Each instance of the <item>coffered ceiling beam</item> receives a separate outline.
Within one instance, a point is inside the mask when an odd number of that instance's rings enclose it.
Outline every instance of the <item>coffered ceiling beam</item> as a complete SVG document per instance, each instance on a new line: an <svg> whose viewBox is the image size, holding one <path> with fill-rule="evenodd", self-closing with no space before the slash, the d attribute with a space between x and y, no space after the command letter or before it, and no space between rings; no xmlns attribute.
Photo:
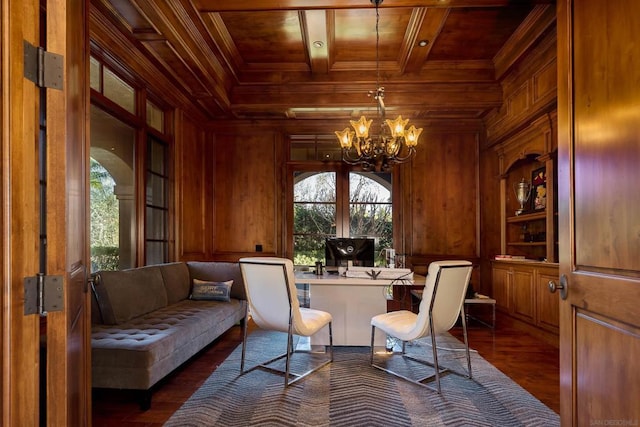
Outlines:
<svg viewBox="0 0 640 427"><path fill-rule="evenodd" d="M368 8L372 7L370 0L263 0L259 1L253 0L235 0L231 1L209 0L193 0L195 7L201 12L232 12L266 10L311 10L334 9L347 9ZM403 7L442 7L447 8L470 7L504 7L513 5L513 0L392 0L380 4L380 8ZM555 0L537 0L537 3L553 4Z"/></svg>
<svg viewBox="0 0 640 427"><path fill-rule="evenodd" d="M543 34L555 25L556 19L556 14L555 7L548 5L537 5L532 11L514 34L504 45L494 58L497 79L501 79L507 72L517 61L521 57L541 38Z"/></svg>
<svg viewBox="0 0 640 427"><path fill-rule="evenodd" d="M418 29L414 38L404 71L409 72L417 72L426 62L433 46L433 42L440 33L449 14L450 9L442 8L419 8L420 13L416 20L415 28ZM425 41L427 45L423 46L419 45L420 41Z"/></svg>
<svg viewBox="0 0 640 427"><path fill-rule="evenodd" d="M253 86L236 88L231 96L232 108L248 109L263 108L267 110L273 109L308 108L345 108L369 110L376 107L374 101L368 94L364 86L359 85L340 91L322 86L309 87L309 85L288 85L277 90L270 90L260 86ZM385 102L389 109L399 108L406 109L417 109L433 108L437 109L458 108L488 108L499 107L502 103L502 91L499 83L478 83L474 84L419 84L396 86L388 89L385 94Z"/></svg>
<svg viewBox="0 0 640 427"><path fill-rule="evenodd" d="M204 26L195 10L185 9L180 2L172 3L161 2L161 7L149 0L136 0L137 5L165 38L170 47L200 82L205 89L207 93L194 93L193 96L200 97L214 94L224 104L228 104L225 87L230 87L230 82L224 78L227 74L225 68L218 60L207 40L203 38Z"/></svg>
<svg viewBox="0 0 640 427"><path fill-rule="evenodd" d="M300 12L301 22L303 27L302 32L309 57L312 74L326 74L329 69L329 32L327 28L327 12L323 10L307 10Z"/></svg>

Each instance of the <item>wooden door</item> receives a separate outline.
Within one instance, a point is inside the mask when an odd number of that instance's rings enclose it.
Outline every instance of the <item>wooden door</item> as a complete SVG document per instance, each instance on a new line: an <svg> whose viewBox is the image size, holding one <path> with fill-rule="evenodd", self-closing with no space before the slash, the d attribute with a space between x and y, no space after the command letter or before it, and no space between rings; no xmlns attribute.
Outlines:
<svg viewBox="0 0 640 427"><path fill-rule="evenodd" d="M39 2L35 0L1 2L2 101L1 130L2 145L0 149L2 182L0 226L2 242L0 267L2 274L1 310L2 318L2 418L0 422L3 426L26 425L39 426L39 340L40 320L36 315L24 316L24 277L32 276L38 272L39 248L37 146L35 139L38 132L38 90L35 85L23 77L23 41L27 41L34 45L38 43Z"/></svg>
<svg viewBox="0 0 640 427"><path fill-rule="evenodd" d="M558 3L558 50L559 194L560 274L567 277L567 298L560 303L561 420L563 425L640 425L640 214L640 42L640 3L636 0L563 0Z"/></svg>
<svg viewBox="0 0 640 427"><path fill-rule="evenodd" d="M46 418L48 426L81 426L90 424L91 381L90 376L90 294L87 287L88 259L88 145L88 117L89 95L88 60L89 45L88 28L88 2L84 0L46 0L47 50L64 56L65 75L63 91L48 89L46 99L47 131L47 274L64 276L64 311L49 313L47 317L46 350Z"/></svg>
<svg viewBox="0 0 640 427"><path fill-rule="evenodd" d="M2 425L90 425L90 354L89 335L90 325L85 262L87 256L86 219L86 129L88 38L86 0L2 1L2 111L2 160L1 225L2 237L1 264L3 283L1 312L2 322ZM62 90L52 89L41 90L35 83L24 77L24 41L38 47L46 39L46 50L63 55ZM50 311L45 318L35 314L24 315L24 278L41 273L62 276L63 300L62 311ZM40 164L46 164L45 191L40 187ZM46 156L39 155L40 139L46 139ZM41 245L40 234L45 236L46 245Z"/></svg>

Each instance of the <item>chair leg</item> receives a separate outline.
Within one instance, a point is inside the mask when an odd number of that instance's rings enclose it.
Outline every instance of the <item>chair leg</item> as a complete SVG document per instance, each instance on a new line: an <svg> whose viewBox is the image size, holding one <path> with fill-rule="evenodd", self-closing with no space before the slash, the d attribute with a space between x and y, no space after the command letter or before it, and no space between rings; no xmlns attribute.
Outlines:
<svg viewBox="0 0 640 427"><path fill-rule="evenodd" d="M372 325L371 330L371 336L370 355L370 365L374 366L373 362L374 352L374 344L375 330L375 326Z"/></svg>
<svg viewBox="0 0 640 427"><path fill-rule="evenodd" d="M292 324L290 321L289 324L287 342L287 348L285 368L285 386L286 388L289 384L290 366L290 362L293 345Z"/></svg>
<svg viewBox="0 0 640 427"><path fill-rule="evenodd" d="M286 352L274 357L267 361L258 364L244 371L245 350L247 339L246 332L243 336L243 342L241 368L241 375L252 371L258 368L284 376L284 382L285 388L291 385L328 364L333 361L333 349L332 326L331 321L329 324L329 331L330 341L329 346L330 355L327 359L303 373L291 372L291 359L295 351L293 344L293 329L291 325L287 333ZM285 358L285 369L275 368L269 365L284 358ZM295 377L292 379L289 377Z"/></svg>
<svg viewBox="0 0 640 427"><path fill-rule="evenodd" d="M427 361L410 355L406 354L406 341L402 340L402 358L410 360L434 368L434 375L430 375L419 379L414 379L382 366L374 364L374 358L373 345L374 341L375 327L372 326L371 353L370 359L371 363L371 366L418 385L428 388L434 389L426 383L436 380L436 390L440 395L441 391L441 387L440 380L441 374L446 374L452 372L445 368L441 372L438 362L437 347L432 319L430 317L429 330L431 337L431 344L433 355L433 363Z"/></svg>
<svg viewBox="0 0 640 427"><path fill-rule="evenodd" d="M469 378L472 378L472 371L470 359L470 353L468 341L467 329L465 316L461 314L462 323L463 329L463 335L465 347L467 362L467 366L468 370Z"/></svg>
<svg viewBox="0 0 640 427"><path fill-rule="evenodd" d="M438 365L437 348L436 341L432 322L430 322L430 331L432 347L432 352L433 356L435 375L437 390L439 394L441 393L440 374L439 363Z"/></svg>
<svg viewBox="0 0 640 427"><path fill-rule="evenodd" d="M248 314L248 303L245 309L245 315L243 325L242 324L243 330L243 339L241 357L241 374L245 373L244 372L245 360L246 347L247 337L248 322L247 318Z"/></svg>
<svg viewBox="0 0 640 427"><path fill-rule="evenodd" d="M334 358L333 345L332 326L332 322L329 322L328 326L329 328L329 340L330 356L330 360L332 363Z"/></svg>

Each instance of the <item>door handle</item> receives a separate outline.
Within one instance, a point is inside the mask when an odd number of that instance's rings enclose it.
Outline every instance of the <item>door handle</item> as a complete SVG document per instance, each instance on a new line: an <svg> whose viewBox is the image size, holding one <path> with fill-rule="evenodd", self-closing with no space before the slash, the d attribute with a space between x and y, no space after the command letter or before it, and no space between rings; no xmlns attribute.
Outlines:
<svg viewBox="0 0 640 427"><path fill-rule="evenodd" d="M555 293L558 289L560 292L560 296L562 300L566 300L567 296L567 281L566 276L564 273L560 278L560 283L556 285L555 281L552 280L548 282L548 288L551 293Z"/></svg>

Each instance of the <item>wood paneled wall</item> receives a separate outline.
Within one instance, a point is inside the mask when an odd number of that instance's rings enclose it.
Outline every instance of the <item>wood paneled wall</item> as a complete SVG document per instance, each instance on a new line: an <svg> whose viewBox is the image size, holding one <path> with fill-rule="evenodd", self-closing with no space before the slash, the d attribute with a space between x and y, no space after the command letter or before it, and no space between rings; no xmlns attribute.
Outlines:
<svg viewBox="0 0 640 427"><path fill-rule="evenodd" d="M403 208L407 225L405 239L407 243L405 251L411 255L430 254L478 256L477 240L478 189L477 181L478 150L477 133L448 131L449 132L430 132L428 138L423 141L410 170L410 181L400 188L407 206Z"/></svg>
<svg viewBox="0 0 640 427"><path fill-rule="evenodd" d="M554 24L535 46L531 48L503 78L503 106L485 119L486 137L481 143L479 170L480 216L480 246L481 258L480 263L481 281L484 292L491 294L491 270L490 259L500 252L500 185L501 171L498 155L493 147L511 140L517 142L518 135L528 133L525 129L555 110L557 97L557 48L556 28ZM555 127L552 132L558 133Z"/></svg>
<svg viewBox="0 0 640 427"><path fill-rule="evenodd" d="M504 77L501 83L503 90L503 102L502 107L486 118L486 139L483 147L491 146L504 140L525 127L532 121L549 111L555 108L557 96L557 72L556 49L557 43L555 25L549 31Z"/></svg>
<svg viewBox="0 0 640 427"><path fill-rule="evenodd" d="M211 134L208 142L213 145L215 154L214 183L214 240L213 251L217 258L221 256L231 257L258 252L256 246L261 245L264 255L282 255L283 251L282 219L285 214L282 207L284 196L281 155L283 144L281 135L273 132L263 132L258 134Z"/></svg>
<svg viewBox="0 0 640 427"><path fill-rule="evenodd" d="M282 172L284 164L282 134L272 130L262 130L254 132L242 132L242 126L234 131L225 130L218 132L207 130L182 115L177 124L178 131L175 147L176 169L175 177L176 211L175 225L178 250L175 259L180 260L225 260L234 261L243 256L256 254L259 245L264 255L281 255L284 250L283 215L284 186Z"/></svg>
<svg viewBox="0 0 640 427"><path fill-rule="evenodd" d="M211 225L212 220L213 204L212 190L213 184L213 162L210 145L205 144L204 131L197 123L190 119L181 111L176 117L176 139L174 147L175 173L175 208L174 227L176 231L176 260L197 260L210 258L213 238Z"/></svg>
<svg viewBox="0 0 640 427"><path fill-rule="evenodd" d="M179 259L220 259L235 260L242 256L256 254L256 245L261 245L263 254L281 256L285 254L286 207L286 166L289 134L302 129L306 132L329 133L334 125L305 123L290 125L263 124L253 131L247 131L241 123L207 128L203 140L191 135L196 125L183 119L182 143L176 145L181 161L176 175L181 216L178 220ZM479 253L479 228L478 143L482 128L479 122L461 129L433 125L419 146L417 155L411 164L402 166L394 182L397 204L395 211L397 249L408 255L448 255L477 258Z"/></svg>

